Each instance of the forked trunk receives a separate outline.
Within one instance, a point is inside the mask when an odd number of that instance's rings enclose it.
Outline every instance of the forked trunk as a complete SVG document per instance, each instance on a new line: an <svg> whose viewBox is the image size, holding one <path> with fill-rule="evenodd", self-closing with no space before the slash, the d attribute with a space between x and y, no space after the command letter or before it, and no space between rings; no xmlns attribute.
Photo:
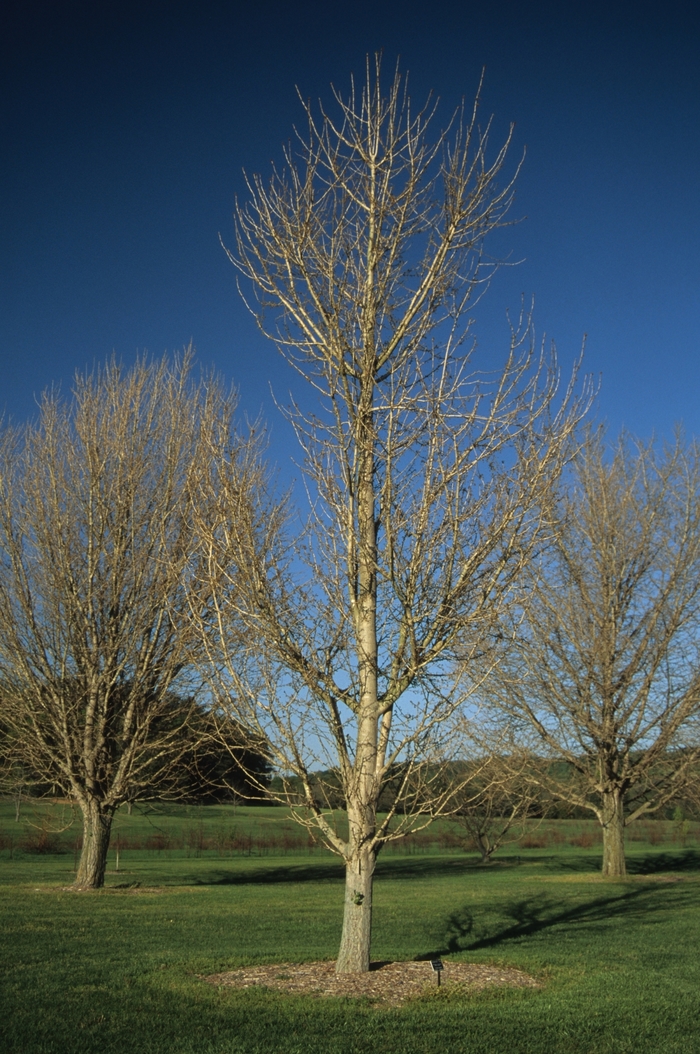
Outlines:
<svg viewBox="0 0 700 1054"><path fill-rule="evenodd" d="M626 867L624 837L624 802L622 793L617 789L611 792L605 793L603 797L603 858L602 875L608 877L618 877L626 875Z"/></svg>
<svg viewBox="0 0 700 1054"><path fill-rule="evenodd" d="M491 856L497 846L491 844L491 842L487 835L478 832L475 839L478 850L481 856L480 864L486 865L491 863Z"/></svg>
<svg viewBox="0 0 700 1054"><path fill-rule="evenodd" d="M335 971L340 974L369 972L370 960L373 878L376 860L375 853L366 853L346 862L346 883L343 928L339 953Z"/></svg>
<svg viewBox="0 0 700 1054"><path fill-rule="evenodd" d="M113 810L101 808L99 803L93 800L81 806L83 813L83 844L74 886L81 889L96 889L103 888L113 815Z"/></svg>

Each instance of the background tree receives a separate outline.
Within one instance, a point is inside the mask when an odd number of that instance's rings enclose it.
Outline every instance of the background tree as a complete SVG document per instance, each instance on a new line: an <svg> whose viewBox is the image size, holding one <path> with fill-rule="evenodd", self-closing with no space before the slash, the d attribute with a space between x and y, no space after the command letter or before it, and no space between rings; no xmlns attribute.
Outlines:
<svg viewBox="0 0 700 1054"><path fill-rule="evenodd" d="M193 706L173 708L174 690L192 689L191 669L198 642L188 615L189 606L207 603L191 582L196 541L192 501L197 489L195 477L225 434L229 443L233 402L209 379L192 382L190 353L172 363L140 361L128 372L113 363L89 376L78 376L69 401L50 393L43 398L38 423L4 430L0 442L0 663L3 673L3 718L7 731L5 749L41 782L53 784L80 806L83 822L83 846L75 885L92 888L102 886L113 813L121 802L135 800L166 782L191 742Z"/></svg>
<svg viewBox="0 0 700 1054"><path fill-rule="evenodd" d="M542 795L532 778L535 761L531 755L511 754L506 757L494 753L483 761L467 781L461 780L460 790L455 798L452 814L456 823L464 832L464 847L469 848L473 845L481 855L481 863L489 864L493 855L504 845L519 840L531 819L542 818L546 805L541 799Z"/></svg>
<svg viewBox="0 0 700 1054"><path fill-rule="evenodd" d="M551 547L522 579L520 607L512 632L514 643L508 658L491 671L486 693L516 729L514 734L552 762L539 770L538 783L548 794L595 814L603 831L603 875L625 874L624 827L641 816L657 812L697 781L700 740L700 650L700 465L697 447L680 441L663 452L623 436L610 452L600 432L591 432L560 487Z"/></svg>
<svg viewBox="0 0 700 1054"><path fill-rule="evenodd" d="M31 778L26 770L26 766L16 756L11 756L8 730L0 716L0 794L9 797L13 804L15 811L15 822L20 821L22 803L26 793L30 790ZM4 698L0 687L0 715L4 710Z"/></svg>
<svg viewBox="0 0 700 1054"><path fill-rule="evenodd" d="M194 704L193 699L176 699L163 720L172 728L181 728L182 736L177 764L173 764L167 778L155 784L149 796L204 804L266 799L271 770L266 744L237 722L222 716L212 708Z"/></svg>
<svg viewBox="0 0 700 1054"><path fill-rule="evenodd" d="M429 137L434 108L413 110L399 72L383 95L378 60L361 89L345 98L335 91L336 116L306 108L307 129L272 180L252 179L249 204L237 209L238 243L230 258L254 288L260 322L320 400L315 413L290 412L301 447L312 514L297 534L264 506L242 507L237 480L220 465L205 502L217 495L221 520L209 531L206 555L219 606L217 637L208 638L238 719L267 739L279 778L307 811L298 814L345 863L347 880L338 972L369 970L373 874L381 845L448 807L438 761L459 751L452 722L466 695L453 657L480 650L538 536L545 480L559 465L583 408L570 391L562 409L552 412L558 372L551 358L534 356L527 319L514 331L505 364L490 374L470 366L468 307L489 272L481 252L486 235L503 222L512 196L512 180L499 185L509 141L487 160L487 130L479 132L475 115L456 115L448 131ZM318 770L340 774L347 826L335 826L318 789ZM393 808L378 816L382 788L402 765Z"/></svg>

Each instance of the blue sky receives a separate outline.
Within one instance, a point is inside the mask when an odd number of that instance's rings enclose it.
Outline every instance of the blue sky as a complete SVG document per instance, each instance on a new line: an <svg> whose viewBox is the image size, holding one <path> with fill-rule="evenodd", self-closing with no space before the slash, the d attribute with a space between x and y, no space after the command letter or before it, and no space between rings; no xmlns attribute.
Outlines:
<svg viewBox="0 0 700 1054"><path fill-rule="evenodd" d="M495 114L494 142L516 121L513 161L528 148L512 215L524 221L500 233L497 249L524 263L499 273L476 317L482 355L495 362L507 347L506 311L534 295L537 331L555 339L564 365L571 364L587 334L586 368L603 378L597 411L616 432L622 425L641 435L669 435L676 420L700 435L700 14L693 3L433 2L283 3L93 2L6 0L0 26L0 191L0 407L19 420L35 412L37 392L57 381L66 389L75 370L115 354L128 364L142 348L159 355L193 339L202 362L214 365L240 388L242 407L254 416L261 409L273 426L272 456L283 465L290 453L285 428L270 399L269 384L283 403L292 378L276 350L261 337L235 291L235 274L217 239L232 240L234 196L244 194L242 170L268 172L301 113L294 86L309 98L329 97L329 81L344 89L351 71L361 72L366 53L382 47L389 70L399 54L417 102L435 90L445 119L463 95L472 98L482 66L487 67L482 115Z"/></svg>

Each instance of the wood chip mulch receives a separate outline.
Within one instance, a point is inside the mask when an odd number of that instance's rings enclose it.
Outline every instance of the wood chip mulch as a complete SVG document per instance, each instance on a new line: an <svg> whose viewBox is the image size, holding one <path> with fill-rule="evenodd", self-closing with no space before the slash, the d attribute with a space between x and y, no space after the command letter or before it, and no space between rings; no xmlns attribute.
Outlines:
<svg viewBox="0 0 700 1054"><path fill-rule="evenodd" d="M437 979L429 962L374 962L368 974L336 975L333 960L301 964L270 964L246 967L201 978L206 982L218 987L251 988L257 986L284 992L317 996L356 997L367 997L373 1001L389 1005L398 1005L410 999L422 996L437 986ZM532 977L516 969L443 960L444 968L441 977L441 988L448 990L479 991L489 987L539 988L541 984Z"/></svg>

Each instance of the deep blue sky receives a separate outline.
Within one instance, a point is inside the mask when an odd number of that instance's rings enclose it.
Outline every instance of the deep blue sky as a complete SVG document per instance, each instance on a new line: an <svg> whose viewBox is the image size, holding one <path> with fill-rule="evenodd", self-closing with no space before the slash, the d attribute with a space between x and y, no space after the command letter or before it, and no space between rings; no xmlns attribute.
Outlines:
<svg viewBox="0 0 700 1054"><path fill-rule="evenodd" d="M446 2L277 3L93 2L5 0L0 28L0 407L20 419L34 412L36 393L57 380L67 389L74 371L114 353L128 363L141 348L158 355L193 339L201 358L238 384L244 408L274 420L273 455L283 461L288 454L268 389L283 399L291 379L277 352L262 339L237 296L234 273L219 244L218 231L231 242L233 197L243 192L241 169L266 172L301 115L294 84L307 96L328 98L330 80L345 89L351 71L361 72L366 53L382 47L389 71L400 54L416 102L435 89L445 118L463 95L473 96L482 64L486 67L483 115L496 114L496 140L512 119L517 124L513 160L528 146L513 215L527 219L504 233L498 245L525 263L498 275L478 317L482 345L491 362L506 347L505 309L517 310L521 294L535 296L537 329L555 339L564 363L570 363L587 333L587 368L603 376L598 411L613 428L668 435L676 420L700 435L700 16L692 3Z"/></svg>

